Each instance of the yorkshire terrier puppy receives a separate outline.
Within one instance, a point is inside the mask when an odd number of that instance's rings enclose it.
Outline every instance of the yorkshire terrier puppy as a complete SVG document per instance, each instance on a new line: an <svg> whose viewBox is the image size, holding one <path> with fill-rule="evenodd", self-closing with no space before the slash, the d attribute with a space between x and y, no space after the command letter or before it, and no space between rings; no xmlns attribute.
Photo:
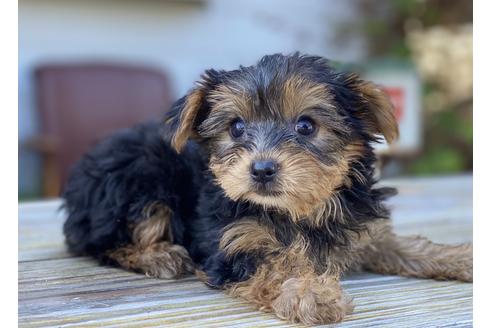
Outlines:
<svg viewBox="0 0 492 328"><path fill-rule="evenodd" d="M378 273L427 278L472 281L472 246L468 244L453 246L435 244L422 237L399 237L392 232L388 211L383 202L394 190L375 186L374 169L375 155L371 144L384 137L389 143L398 137L398 128L389 99L381 89L354 74L336 72L325 58L296 54L286 56L278 54L264 57L255 65L230 71L208 70L186 96L177 101L162 124L147 124L119 133L98 145L76 165L63 195L68 216L64 229L68 247L74 253L91 255L103 261L158 278L175 278L194 271L209 286L225 289L229 294L247 300L263 311L272 312L281 319L308 324L338 322L352 310L351 300L344 293L338 281L342 274L350 270L367 270Z"/></svg>

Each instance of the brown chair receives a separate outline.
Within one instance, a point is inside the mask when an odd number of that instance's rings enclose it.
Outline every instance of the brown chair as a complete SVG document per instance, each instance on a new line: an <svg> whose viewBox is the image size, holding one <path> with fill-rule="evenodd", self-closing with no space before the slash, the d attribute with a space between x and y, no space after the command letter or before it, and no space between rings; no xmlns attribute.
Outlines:
<svg viewBox="0 0 492 328"><path fill-rule="evenodd" d="M169 84L166 75L161 71L146 68L107 64L67 64L63 65L45 65L36 69L35 76L37 91L38 109L40 120L41 134L27 142L28 147L41 153L43 160L43 197L59 197L61 187L67 179L71 166L93 145L106 136L119 129L132 126L140 122L161 119L165 111L169 108L171 100Z"/></svg>

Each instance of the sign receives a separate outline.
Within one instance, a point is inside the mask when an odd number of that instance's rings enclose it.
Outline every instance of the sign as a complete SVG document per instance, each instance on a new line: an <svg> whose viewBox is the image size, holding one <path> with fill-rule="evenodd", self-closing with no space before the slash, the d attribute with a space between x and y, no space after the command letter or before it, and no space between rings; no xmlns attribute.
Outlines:
<svg viewBox="0 0 492 328"><path fill-rule="evenodd" d="M366 71L364 78L373 82L381 86L384 91L388 94L394 106L395 115L399 125L400 133L400 138L390 146L385 142L381 144L376 144L375 148L378 153L401 154L415 153L421 148L422 138L422 121L421 114L422 110L421 97L421 82L415 70L411 67L403 65L375 66Z"/></svg>

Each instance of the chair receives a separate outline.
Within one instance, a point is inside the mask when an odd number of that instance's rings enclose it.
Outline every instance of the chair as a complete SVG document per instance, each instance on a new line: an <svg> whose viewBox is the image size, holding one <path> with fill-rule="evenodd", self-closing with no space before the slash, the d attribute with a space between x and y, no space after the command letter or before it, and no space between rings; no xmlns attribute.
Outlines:
<svg viewBox="0 0 492 328"><path fill-rule="evenodd" d="M116 130L132 126L140 122L161 119L164 113L170 106L171 98L168 80L164 72L147 68L108 64L92 63L94 64L65 64L43 65L34 72L37 89L38 110L40 119L41 134L27 142L27 147L40 153L42 157L43 169L43 197L59 197L61 187L67 179L71 166L87 151L100 140Z"/></svg>

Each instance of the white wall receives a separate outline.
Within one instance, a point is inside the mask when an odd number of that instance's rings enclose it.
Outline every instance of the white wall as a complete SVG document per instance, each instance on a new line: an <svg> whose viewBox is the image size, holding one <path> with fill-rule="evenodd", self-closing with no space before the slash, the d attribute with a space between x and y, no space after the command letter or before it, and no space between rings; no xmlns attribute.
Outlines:
<svg viewBox="0 0 492 328"><path fill-rule="evenodd" d="M338 23L354 18L353 2L330 0L248 0L170 1L144 0L140 1L120 0L88 0L84 1L64 0L19 0L19 142L36 133L38 127L37 122L32 76L33 69L43 62L104 60L137 63L159 67L167 71L172 79L174 92L176 96L184 93L204 69L211 67L229 69L242 65L250 65L263 55L278 52L288 53L298 50L302 52L316 54L343 61L355 61L365 57L362 43L357 40L343 49L335 46L333 40ZM39 162L36 156L21 150L19 156L19 189L24 192L33 192L39 189Z"/></svg>

